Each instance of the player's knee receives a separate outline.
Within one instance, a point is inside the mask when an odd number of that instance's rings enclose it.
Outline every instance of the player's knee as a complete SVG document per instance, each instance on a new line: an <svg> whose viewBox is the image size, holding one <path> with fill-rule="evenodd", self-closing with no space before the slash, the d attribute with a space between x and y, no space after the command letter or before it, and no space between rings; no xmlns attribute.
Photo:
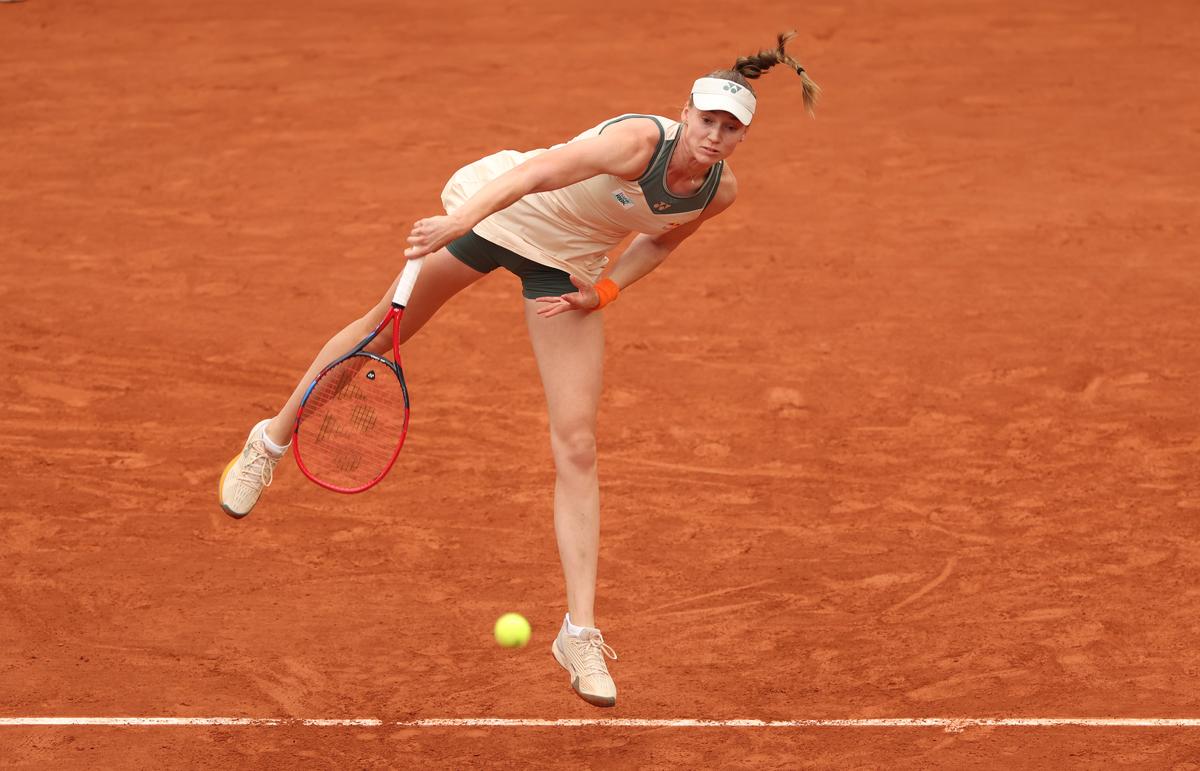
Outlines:
<svg viewBox="0 0 1200 771"><path fill-rule="evenodd" d="M561 469L580 470L588 470L595 467L597 456L597 449L594 431L583 428L573 430L552 432L552 447L556 466Z"/></svg>

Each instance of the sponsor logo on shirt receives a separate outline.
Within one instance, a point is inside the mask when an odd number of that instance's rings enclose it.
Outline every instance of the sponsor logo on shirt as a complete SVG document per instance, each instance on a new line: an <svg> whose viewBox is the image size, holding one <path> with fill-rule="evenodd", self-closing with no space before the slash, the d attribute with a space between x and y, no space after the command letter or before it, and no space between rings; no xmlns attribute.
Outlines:
<svg viewBox="0 0 1200 771"><path fill-rule="evenodd" d="M653 204L653 207L656 211L661 212L671 208L671 204L667 202L660 201Z"/></svg>
<svg viewBox="0 0 1200 771"><path fill-rule="evenodd" d="M634 201L628 197L623 191L618 190L613 192L613 197L626 209L634 207Z"/></svg>

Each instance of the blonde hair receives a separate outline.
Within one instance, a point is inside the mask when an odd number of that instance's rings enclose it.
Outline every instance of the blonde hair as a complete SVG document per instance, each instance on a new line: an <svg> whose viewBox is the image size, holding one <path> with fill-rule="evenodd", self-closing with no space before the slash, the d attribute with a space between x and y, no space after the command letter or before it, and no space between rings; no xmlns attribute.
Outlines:
<svg viewBox="0 0 1200 771"><path fill-rule="evenodd" d="M728 80L743 86L755 93L748 79L756 79L769 69L778 64L785 64L794 70L802 80L803 99L806 111L811 115L815 115L815 106L822 90L808 75L802 65L786 52L785 46L796 35L794 31L778 34L777 46L774 50L764 49L753 55L738 58L731 69L717 71L710 73L706 77Z"/></svg>

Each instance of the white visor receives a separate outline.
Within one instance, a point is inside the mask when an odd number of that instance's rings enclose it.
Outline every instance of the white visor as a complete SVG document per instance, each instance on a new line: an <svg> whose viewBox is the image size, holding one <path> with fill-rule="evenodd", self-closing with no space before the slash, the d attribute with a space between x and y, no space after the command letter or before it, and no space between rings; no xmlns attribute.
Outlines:
<svg viewBox="0 0 1200 771"><path fill-rule="evenodd" d="M751 123L756 107L756 99L750 89L728 80L704 77L695 81L691 92L692 102L697 109L704 111L725 111L731 113L742 123L747 126Z"/></svg>

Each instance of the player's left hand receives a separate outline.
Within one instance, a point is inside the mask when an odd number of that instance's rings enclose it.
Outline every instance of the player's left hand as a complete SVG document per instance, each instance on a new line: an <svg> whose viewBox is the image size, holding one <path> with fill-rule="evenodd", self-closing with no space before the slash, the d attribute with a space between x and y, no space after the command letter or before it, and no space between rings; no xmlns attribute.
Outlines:
<svg viewBox="0 0 1200 771"><path fill-rule="evenodd" d="M535 301L543 305L537 311L538 315L546 318L572 311L589 311L594 309L599 305L600 299L594 285L571 275L570 280L578 291L555 297L540 297Z"/></svg>

